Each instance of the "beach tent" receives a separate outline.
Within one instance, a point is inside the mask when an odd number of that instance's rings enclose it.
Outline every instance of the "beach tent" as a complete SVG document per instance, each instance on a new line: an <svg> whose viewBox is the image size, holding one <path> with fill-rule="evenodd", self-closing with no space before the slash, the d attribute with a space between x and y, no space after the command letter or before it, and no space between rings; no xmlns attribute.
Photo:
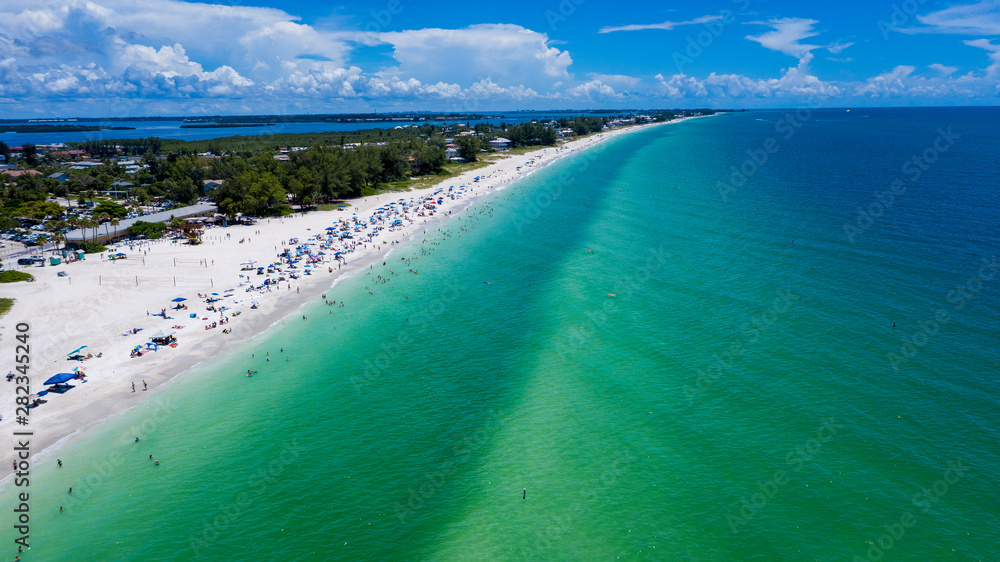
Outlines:
<svg viewBox="0 0 1000 562"><path fill-rule="evenodd" d="M60 373L51 377L42 384L47 385L64 383L68 381L73 379L76 375L72 373Z"/></svg>
<svg viewBox="0 0 1000 562"><path fill-rule="evenodd" d="M161 330L150 336L150 339L156 340L157 339L164 339L172 337L176 333L171 330Z"/></svg>

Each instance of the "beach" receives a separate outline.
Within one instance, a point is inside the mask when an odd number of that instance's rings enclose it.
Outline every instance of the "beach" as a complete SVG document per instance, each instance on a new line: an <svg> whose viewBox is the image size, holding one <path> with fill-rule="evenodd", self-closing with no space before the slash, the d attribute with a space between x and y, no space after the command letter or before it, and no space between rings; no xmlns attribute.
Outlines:
<svg viewBox="0 0 1000 562"><path fill-rule="evenodd" d="M430 188L402 193L392 192L350 201L351 207L334 211L317 211L280 218L262 218L256 224L206 228L200 246L167 240L109 246L109 250L126 254L128 258L111 261L103 254L90 254L85 260L59 266L30 268L36 282L3 285L3 296L17 299L0 332L0 371L14 370L16 324L28 324L31 394L46 390L42 382L54 375L82 368L86 380L70 380L73 387L64 394L49 393L41 398L48 401L31 410L27 426L33 431L33 457L41 460L90 427L155 395L159 389L197 364L245 342L279 322L302 319L294 315L296 309L323 296L337 282L383 259L393 246L419 234L424 228L455 216L476 201L553 162L607 140L654 125L618 129L520 155L510 155L490 165L443 181ZM378 210L400 202L408 203L408 212L392 216L401 223L382 222L377 236L365 243L360 239L337 241L311 269L312 273L271 285L265 290L249 289L280 274L257 276L255 267L275 263L279 254L313 238L314 246L330 227L355 219L368 223ZM15 429L15 382L0 384L0 412L9 437ZM147 346L151 335L161 331L174 332L178 346ZM69 360L68 354L81 347L82 360ZM432 214L421 205L438 199ZM334 250L343 250L342 262L333 258ZM143 347L143 355L132 357L135 346ZM208 304L205 297L219 299Z"/></svg>

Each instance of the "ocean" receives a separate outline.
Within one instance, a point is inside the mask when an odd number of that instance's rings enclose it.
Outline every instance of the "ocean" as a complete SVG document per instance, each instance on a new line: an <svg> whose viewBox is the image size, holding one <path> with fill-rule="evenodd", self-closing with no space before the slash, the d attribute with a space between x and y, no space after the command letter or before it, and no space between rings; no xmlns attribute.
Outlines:
<svg viewBox="0 0 1000 562"><path fill-rule="evenodd" d="M436 560L991 560L1000 552L1000 382L997 170L1000 166L999 108L750 111L697 119L619 137L540 170L394 249L383 265L343 280L326 294L337 306L313 302L267 331L181 376L144 404L97 426L31 470L31 549L23 560L431 559ZM13 487L2 489L5 517L13 521ZM11 523L0 534L13 541Z"/></svg>

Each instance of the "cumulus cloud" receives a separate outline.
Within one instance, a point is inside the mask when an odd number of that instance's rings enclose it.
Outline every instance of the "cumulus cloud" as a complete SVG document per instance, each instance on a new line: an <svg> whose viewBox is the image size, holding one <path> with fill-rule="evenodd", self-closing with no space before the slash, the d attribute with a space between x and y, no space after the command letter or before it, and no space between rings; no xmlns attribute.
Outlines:
<svg viewBox="0 0 1000 562"><path fill-rule="evenodd" d="M626 98L623 94L618 93L609 85L604 83L600 80L591 80L591 81L569 88L566 92L567 96L574 98L583 99L590 101L616 101Z"/></svg>
<svg viewBox="0 0 1000 562"><path fill-rule="evenodd" d="M619 26L609 26L601 28L598 33L602 34L623 31L661 30L671 30L679 26L708 23L714 21L722 19L722 15L708 15L686 21L676 22L666 21L661 23L651 24L638 24Z"/></svg>
<svg viewBox="0 0 1000 562"><path fill-rule="evenodd" d="M662 74L655 77L659 91L668 99L703 98L707 97L716 100L735 100L753 98L771 98L804 100L841 95L842 89L836 85L821 80L809 72L809 64L812 59L812 54L806 54L799 62L797 66L785 69L780 78L767 78L759 79L736 74L720 74L712 73L701 79L678 73L666 79Z"/></svg>
<svg viewBox="0 0 1000 562"><path fill-rule="evenodd" d="M551 46L547 35L515 25L501 24L483 24L461 29L440 29L432 28L379 34L379 39L391 45L398 65L382 72L383 75L395 75L420 78L425 81L452 81L469 84L488 77L495 82L524 85L529 88L547 90L556 82L570 78L567 68L573 63L569 53Z"/></svg>

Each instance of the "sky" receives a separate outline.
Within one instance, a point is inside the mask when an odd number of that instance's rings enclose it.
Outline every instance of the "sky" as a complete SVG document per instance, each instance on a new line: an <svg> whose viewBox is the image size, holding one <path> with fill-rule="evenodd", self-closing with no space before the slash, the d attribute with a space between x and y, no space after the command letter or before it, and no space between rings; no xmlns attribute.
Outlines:
<svg viewBox="0 0 1000 562"><path fill-rule="evenodd" d="M225 0L219 4L164 0L0 0L0 118L131 117L162 115L285 114L423 111L475 113L505 110L582 109L839 107L997 105L1000 100L1000 0L846 0L839 2L805 2L790 0L748 0L633 2L598 0L511 0L476 3L400 0L347 1L335 4L292 0Z"/></svg>

